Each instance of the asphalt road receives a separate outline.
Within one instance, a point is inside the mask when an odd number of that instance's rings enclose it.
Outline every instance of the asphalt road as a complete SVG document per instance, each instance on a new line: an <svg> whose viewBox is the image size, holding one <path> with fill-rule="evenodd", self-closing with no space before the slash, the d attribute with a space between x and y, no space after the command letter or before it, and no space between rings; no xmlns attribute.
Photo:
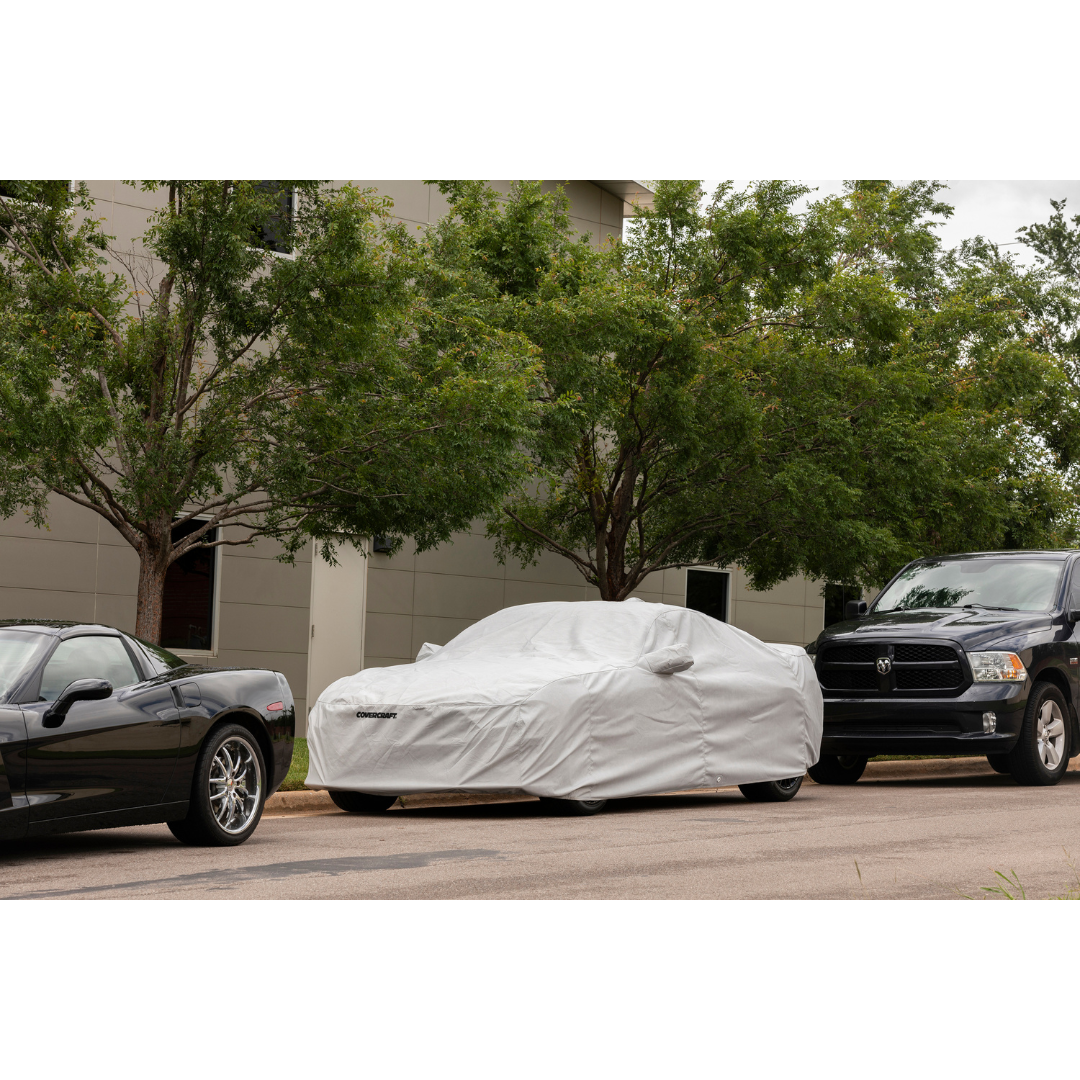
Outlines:
<svg viewBox="0 0 1080 1080"><path fill-rule="evenodd" d="M59 836L0 845L0 898L137 898L438 899L461 898L956 898L995 884L994 870L1015 871L1031 897L1058 895L1078 885L1065 851L1080 865L1080 771L1070 771L1056 788L1025 788L995 773L980 759L967 762L874 763L855 787L823 787L806 781L796 799L784 804L751 804L732 788L709 794L637 798L613 803L607 812L587 818L548 817L536 802L391 810L376 818L328 812L266 816L252 839L236 849L182 848L163 825Z"/></svg>

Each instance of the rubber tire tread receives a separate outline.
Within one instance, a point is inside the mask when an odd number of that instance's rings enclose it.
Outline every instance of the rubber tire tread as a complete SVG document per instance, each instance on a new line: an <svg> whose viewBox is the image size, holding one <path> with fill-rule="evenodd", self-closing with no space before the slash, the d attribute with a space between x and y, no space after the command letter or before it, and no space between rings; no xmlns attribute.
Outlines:
<svg viewBox="0 0 1080 1080"><path fill-rule="evenodd" d="M397 801L398 795L381 795L341 790L329 790L330 799L341 809L351 814L376 814L384 812Z"/></svg>
<svg viewBox="0 0 1080 1080"><path fill-rule="evenodd" d="M1036 682L1030 695L1020 733L1014 748L1008 755L1009 771L1018 784L1026 786L1053 786L1063 778L1068 766L1072 731L1068 706L1060 690L1051 682ZM1048 697L1057 701L1065 724L1066 740L1061 762L1053 772L1048 771L1038 757L1036 746L1036 726L1038 713Z"/></svg>
<svg viewBox="0 0 1080 1080"><path fill-rule="evenodd" d="M868 761L868 757L856 757L857 765L849 767L841 766L838 755L822 755L818 762L807 770L810 777L815 783L821 784L844 785L856 783L862 775Z"/></svg>
<svg viewBox="0 0 1080 1080"><path fill-rule="evenodd" d="M267 796L267 775L265 761L257 739L248 728L236 723L227 723L211 730L204 740L193 774L188 815L182 820L168 823L169 829L180 842L192 846L236 846L246 841L258 826ZM242 736L254 750L261 773L262 791L258 808L247 828L241 833L233 835L224 832L217 823L209 806L208 779L210 764L217 749L225 740L234 736ZM198 793L206 793L205 801Z"/></svg>
<svg viewBox="0 0 1080 1080"><path fill-rule="evenodd" d="M539 800L541 804L548 812L564 816L589 816L601 812L606 806L609 800L605 799L597 800L579 800L541 797Z"/></svg>
<svg viewBox="0 0 1080 1080"><path fill-rule="evenodd" d="M757 802L785 802L793 798L801 788L803 777L799 776L798 783L787 789L782 788L777 781L762 782L739 785L739 789L748 801Z"/></svg>

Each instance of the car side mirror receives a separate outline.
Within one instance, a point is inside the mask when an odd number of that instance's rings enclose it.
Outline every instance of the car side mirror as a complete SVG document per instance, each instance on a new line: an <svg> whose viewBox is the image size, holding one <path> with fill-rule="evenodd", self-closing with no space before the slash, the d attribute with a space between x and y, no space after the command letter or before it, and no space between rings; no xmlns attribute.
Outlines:
<svg viewBox="0 0 1080 1080"><path fill-rule="evenodd" d="M97 679L82 679L73 681L61 693L48 710L44 713L42 722L44 727L53 728L61 726L70 708L76 701L87 700L101 700L109 697L113 691L112 685L107 680Z"/></svg>
<svg viewBox="0 0 1080 1080"><path fill-rule="evenodd" d="M694 659L689 649L685 644L680 643L675 645L662 648L646 654L639 659L638 665L657 674L670 675L690 668L694 663Z"/></svg>
<svg viewBox="0 0 1080 1080"><path fill-rule="evenodd" d="M867 602L863 600L852 600L846 602L845 609L845 619L849 620L861 618L866 614L868 606Z"/></svg>
<svg viewBox="0 0 1080 1080"><path fill-rule="evenodd" d="M1069 622L1074 624L1080 621L1080 609L1070 609L1067 613L1067 619Z"/></svg>

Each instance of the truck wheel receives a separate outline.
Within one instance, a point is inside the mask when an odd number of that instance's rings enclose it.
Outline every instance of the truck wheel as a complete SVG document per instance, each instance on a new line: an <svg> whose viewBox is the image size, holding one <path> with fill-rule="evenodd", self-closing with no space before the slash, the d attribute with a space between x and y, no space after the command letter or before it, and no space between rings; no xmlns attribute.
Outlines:
<svg viewBox="0 0 1080 1080"><path fill-rule="evenodd" d="M1018 784L1034 786L1049 786L1059 782L1067 769L1069 757L1069 739L1068 708L1061 692L1050 682L1037 682L1032 690L1017 743L1008 756L1009 770Z"/></svg>
<svg viewBox="0 0 1080 1080"><path fill-rule="evenodd" d="M349 813L360 814L380 813L386 810L397 800L397 796L368 794L350 791L330 790L328 793L335 804L341 809Z"/></svg>
<svg viewBox="0 0 1080 1080"><path fill-rule="evenodd" d="M758 802L776 802L787 801L793 798L801 786L803 776L799 776L783 780L738 785L746 800Z"/></svg>
<svg viewBox="0 0 1080 1080"><path fill-rule="evenodd" d="M987 755L987 760L993 770L1001 774L1010 774L1009 759L1009 755L1005 754Z"/></svg>
<svg viewBox="0 0 1080 1080"><path fill-rule="evenodd" d="M541 797L539 801L545 809L556 814L567 816L585 816L595 814L601 811L607 805L608 799L588 800L579 800Z"/></svg>
<svg viewBox="0 0 1080 1080"><path fill-rule="evenodd" d="M869 757L826 755L822 755L817 764L809 767L808 774L817 784L854 784L862 776Z"/></svg>

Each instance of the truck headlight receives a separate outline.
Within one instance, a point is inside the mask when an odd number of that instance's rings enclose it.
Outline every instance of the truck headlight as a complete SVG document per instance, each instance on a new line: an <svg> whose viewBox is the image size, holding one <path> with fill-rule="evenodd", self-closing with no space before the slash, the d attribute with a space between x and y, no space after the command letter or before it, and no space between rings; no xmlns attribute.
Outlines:
<svg viewBox="0 0 1080 1080"><path fill-rule="evenodd" d="M1022 682L1027 679L1027 672L1021 660L1015 653L998 651L968 653L975 682L995 682L999 681Z"/></svg>

